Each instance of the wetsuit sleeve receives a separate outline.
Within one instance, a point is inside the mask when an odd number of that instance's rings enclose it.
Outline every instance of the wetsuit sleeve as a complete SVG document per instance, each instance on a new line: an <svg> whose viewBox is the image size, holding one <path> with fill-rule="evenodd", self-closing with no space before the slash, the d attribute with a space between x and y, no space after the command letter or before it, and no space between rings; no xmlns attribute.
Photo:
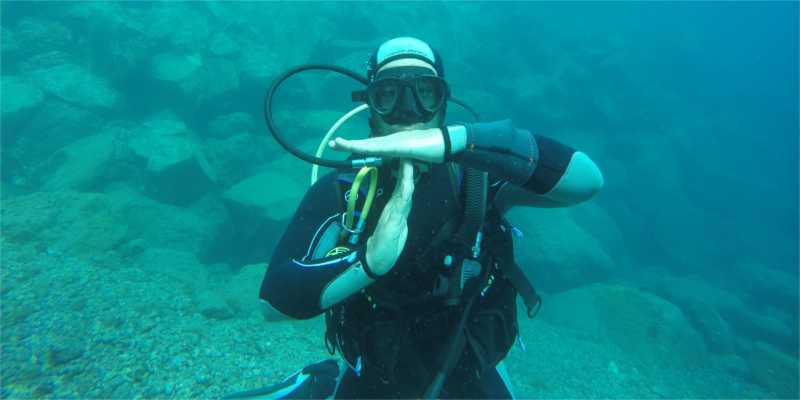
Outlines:
<svg viewBox="0 0 800 400"><path fill-rule="evenodd" d="M540 194L549 192L564 174L575 150L550 138L533 134L529 131L516 128L509 119L495 122L471 124L466 125L466 148L452 157L455 161L465 166L488 172L496 178L505 180Z"/></svg>
<svg viewBox="0 0 800 400"><path fill-rule="evenodd" d="M565 173L576 150L568 146L550 138L541 135L535 134L533 136L538 148L539 158L537 166L529 179L522 186L538 194L543 194L549 192L559 181Z"/></svg>
<svg viewBox="0 0 800 400"><path fill-rule="evenodd" d="M306 194L274 251L268 268L262 283L259 296L279 311L293 318L300 319L311 318L323 312L320 305L321 294L328 283L361 259L359 249L335 256L313 259L315 250L326 230L333 224L339 224L341 215L334 173L317 182Z"/></svg>

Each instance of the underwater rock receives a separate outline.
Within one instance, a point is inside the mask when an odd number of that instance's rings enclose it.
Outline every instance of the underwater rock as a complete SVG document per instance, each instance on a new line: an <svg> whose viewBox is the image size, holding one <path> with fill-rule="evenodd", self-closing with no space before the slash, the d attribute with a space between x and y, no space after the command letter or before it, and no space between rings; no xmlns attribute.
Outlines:
<svg viewBox="0 0 800 400"><path fill-rule="evenodd" d="M300 164L289 155L285 155L278 160L267 165L263 171L247 178L228 189L222 196L230 215L227 237L230 242L228 250L228 258L233 267L266 261L285 228L286 223L297 209L308 184L308 169L296 167Z"/></svg>
<svg viewBox="0 0 800 400"><path fill-rule="evenodd" d="M1 158L5 158L9 157L7 153L10 147L21 135L19 131L22 127L26 125L31 116L35 114L36 109L41 106L44 96L41 90L29 80L18 76L8 75L3 75L0 84L0 109L2 109L2 113L0 117L0 131L2 131L2 144L1 148L5 154ZM10 164L4 161L3 170ZM5 171L4 175L9 171Z"/></svg>
<svg viewBox="0 0 800 400"><path fill-rule="evenodd" d="M567 327L600 340L612 342L628 354L656 367L661 366L680 367L703 361L706 354L706 349L701 336L692 327L680 309L673 304L653 294L630 287L615 285L595 284L557 294L548 299L542 310L542 318L555 324Z"/></svg>
<svg viewBox="0 0 800 400"><path fill-rule="evenodd" d="M757 341L750 352L746 357L755 382L772 392L780 398L794 399L798 398L798 376L800 376L798 365L798 358L790 356L779 351L768 344Z"/></svg>
<svg viewBox="0 0 800 400"><path fill-rule="evenodd" d="M254 132L255 130L255 120L251 114L243 112L236 112L222 115L216 117L209 123L207 133L210 136L218 138L227 138L238 134Z"/></svg>
<svg viewBox="0 0 800 400"><path fill-rule="evenodd" d="M548 292L556 292L603 280L609 277L615 265L599 241L574 222L569 210L550 208L539 209L519 207L508 212L508 219L523 232L524 236L515 242L515 251L519 265L527 272L538 289Z"/></svg>
<svg viewBox="0 0 800 400"><path fill-rule="evenodd" d="M608 254L618 266L629 266L631 258L628 248L629 244L626 240L625 236L618 226L618 215L615 219L607 209L595 202L588 202L572 207L569 209L575 220L581 227L599 241Z"/></svg>
<svg viewBox="0 0 800 400"><path fill-rule="evenodd" d="M42 103L43 95L42 93L31 81L17 76L9 75L3 75L0 88L0 94L2 98L1 106L3 119L10 118L16 118L18 114L28 110Z"/></svg>
<svg viewBox="0 0 800 400"><path fill-rule="evenodd" d="M142 158L151 177L149 184L149 194L161 201L178 205L186 205L200 198L214 187L215 177L193 135L182 121L169 114L161 114L150 119L133 132L128 144L135 154Z"/></svg>
<svg viewBox="0 0 800 400"><path fill-rule="evenodd" d="M712 352L719 354L729 354L735 352L735 339L729 325L717 312L713 307L703 302L698 302L688 305L686 310L689 317L693 324L703 336L708 349Z"/></svg>
<svg viewBox="0 0 800 400"><path fill-rule="evenodd" d="M70 64L36 70L31 73L32 78L43 90L68 102L82 107L108 109L115 105L119 97L118 93L113 89L105 79L92 73L81 66Z"/></svg>
<svg viewBox="0 0 800 400"><path fill-rule="evenodd" d="M37 169L36 173L42 182L41 189L48 191L52 191L69 189L78 190L87 190L100 186L104 174L107 170L107 165L113 156L117 138L116 132L107 131L102 133L82 138L59 150Z"/></svg>
<svg viewBox="0 0 800 400"><path fill-rule="evenodd" d="M90 132L96 132L104 126L105 120L93 112L56 99L45 97L45 101L36 107L33 111L17 129L12 131L3 131L3 143L16 142L14 149L3 148L3 152L19 160L22 165L29 166L34 166L39 164L56 151Z"/></svg>
<svg viewBox="0 0 800 400"><path fill-rule="evenodd" d="M758 312L734 294L715 286L700 278L691 277L683 278L665 278L652 287L654 291L678 305L688 313L692 310L697 310L697 304L704 304L709 306L721 316L730 326L733 333L740 337L746 337L757 340L767 341L782 348L796 346L797 330L793 331L785 320L791 318L782 318L772 315L764 315L764 312ZM709 320L696 320L699 324L712 322Z"/></svg>
<svg viewBox="0 0 800 400"><path fill-rule="evenodd" d="M312 140L304 144L309 144L313 146L313 151L316 151L319 142L338 119L346 113L338 110L314 109L304 112L299 118L296 123L292 124L295 130L302 132L312 138L318 138L316 143ZM362 126L355 122L359 120L353 117L347 125L344 125L337 131L340 135L346 133L347 137L354 138L367 137L369 133L366 121ZM363 119L369 113L365 111L360 114Z"/></svg>
<svg viewBox="0 0 800 400"><path fill-rule="evenodd" d="M342 40L338 40L334 39L328 43L335 54L347 54L339 58L334 63L334 65L358 72L360 73L364 69L366 60L370 57L371 53L374 49L374 44L370 42L346 42ZM333 47L340 47L340 50L334 50ZM349 51L349 53L345 53L345 51Z"/></svg>
<svg viewBox="0 0 800 400"><path fill-rule="evenodd" d="M686 192L686 184L685 176L692 175L674 154L682 153L667 135L649 134L648 138L652 138L652 143L638 144L642 148L632 149L628 152L634 155L634 160L625 160L621 155L620 160L626 162L627 176L628 181L622 189L628 195L624 197L637 200L627 203L638 220L648 221L631 234L635 238L647 238L639 241L631 240L633 247L651 248L654 252L663 252L665 257L676 261L671 269L681 271L685 274L702 268L701 266L712 265L728 256L723 245L710 246L708 241L718 233L710 222L708 211L697 205L696 199ZM665 199L669 199L669 207L644 207L648 204L662 204Z"/></svg>
<svg viewBox="0 0 800 400"><path fill-rule="evenodd" d="M171 82L178 82L188 77L203 65L203 59L198 55L190 55L171 52L158 54L152 59L150 67L151 75L156 79Z"/></svg>
<svg viewBox="0 0 800 400"><path fill-rule="evenodd" d="M122 208L110 198L102 194L82 193L70 191L62 192L40 192L4 200L1 222L4 242L52 253L78 257L88 257L114 250L127 238L128 228Z"/></svg>
<svg viewBox="0 0 800 400"><path fill-rule="evenodd" d="M726 317L739 336L766 342L784 351L797 353L798 349L798 335L796 321L793 327L787 319L774 315L769 315L762 309L758 310L747 308L743 308L729 313Z"/></svg>
<svg viewBox="0 0 800 400"><path fill-rule="evenodd" d="M163 49L164 43L150 38L146 33L146 22L139 7L128 7L126 3L103 2L65 2L59 5L64 9L59 13L59 20L71 26L79 27L81 50L72 52L81 55L91 53L91 65L97 71L102 71L106 78L116 82L124 82L123 85L130 83L131 79L139 80L142 67L148 64L154 55ZM152 7L157 10L162 7Z"/></svg>
<svg viewBox="0 0 800 400"><path fill-rule="evenodd" d="M60 50L69 49L73 39L71 31L63 24L54 20L32 17L20 20L11 30L13 33L13 41L16 57L21 60L29 56L43 53L54 50ZM3 45L4 51L6 46L6 38L3 36Z"/></svg>
<svg viewBox="0 0 800 400"><path fill-rule="evenodd" d="M2 46L0 46L0 53L2 53L3 59L9 57L19 49L19 44L13 31L5 26L0 26L0 36L3 40Z"/></svg>
<svg viewBox="0 0 800 400"><path fill-rule="evenodd" d="M712 355L711 358L713 364L719 367L728 373L738 378L746 380L750 380L752 379L748 364L746 360L738 355L730 354L723 355Z"/></svg>
<svg viewBox="0 0 800 400"><path fill-rule="evenodd" d="M191 254L204 262L209 250L218 242L217 235L221 224L227 219L224 208L210 196L206 196L193 204L191 208L179 207L158 202L135 191L123 184L114 184L106 188L106 195L121 207L125 213L128 236L125 243L119 249L122 254L128 257L135 257L151 247L162 247Z"/></svg>
<svg viewBox="0 0 800 400"><path fill-rule="evenodd" d="M217 177L218 186L226 189L253 173L254 166L263 164L268 154L274 154L279 151L276 145L265 137L257 137L250 133L242 133L223 139L209 139L205 141L205 148L204 152Z"/></svg>
<svg viewBox="0 0 800 400"><path fill-rule="evenodd" d="M767 303L772 306L783 310L796 316L798 312L797 306L800 301L800 292L798 288L798 278L796 274L792 275L782 270L770 268L760 263L752 261L744 261L735 265L733 276L736 280L736 285L762 303Z"/></svg>
<svg viewBox="0 0 800 400"><path fill-rule="evenodd" d="M212 36L211 41L209 45L209 50L212 54L220 56L230 55L239 52L240 48L237 42L233 40L230 36L224 33L220 32Z"/></svg>
<svg viewBox="0 0 800 400"><path fill-rule="evenodd" d="M54 50L32 56L19 63L18 69L20 73L28 75L36 71L74 63L73 56L62 51Z"/></svg>
<svg viewBox="0 0 800 400"><path fill-rule="evenodd" d="M739 297L698 277L683 277L679 278L671 277L666 277L654 283L651 289L658 294L684 309L688 309L693 305L697 303L702 303L707 304L717 311L720 315L727 319L730 316L738 312L746 306Z"/></svg>
<svg viewBox="0 0 800 400"><path fill-rule="evenodd" d="M143 19L143 34L155 42L167 40L171 45L166 46L184 51L196 52L205 49L210 33L210 27L205 14L185 3L173 2L156 7L149 8Z"/></svg>
<svg viewBox="0 0 800 400"><path fill-rule="evenodd" d="M267 219L273 221L282 221L288 219L294 212L306 188L301 183L305 183L306 179L300 181L282 172L268 167L263 172L247 178L236 184L223 194L223 198L233 208L259 219Z"/></svg>
<svg viewBox="0 0 800 400"><path fill-rule="evenodd" d="M180 82L180 86L187 99L191 99L201 104L212 99L222 96L231 95L240 88L240 81L236 65L232 61L222 58L208 58L203 61L203 67L197 70L185 79Z"/></svg>
<svg viewBox="0 0 800 400"><path fill-rule="evenodd" d="M260 315L261 307L258 295L260 288L266 269L265 263L260 263L243 266L224 286L224 291L223 295L227 304L239 314L245 316Z"/></svg>
<svg viewBox="0 0 800 400"><path fill-rule="evenodd" d="M331 97L341 97L351 92L356 81L337 73L326 71L314 71L307 74L300 74L295 78L297 82L301 82L304 90L308 91L308 101L305 103L314 104L328 104ZM358 74L362 74L365 66L365 62L368 58L372 47L368 46L360 51L356 51L339 58L333 62L334 65L357 72ZM352 108L356 107L358 103L353 103ZM346 54L344 53L339 53L334 50L334 54ZM283 88L288 88L292 85L287 85Z"/></svg>
<svg viewBox="0 0 800 400"><path fill-rule="evenodd" d="M278 73L281 68L281 64L278 57L275 53L270 51L261 43L254 42L246 46L240 53L240 59L236 64L238 68L238 72L243 86L249 86L266 87L274 76Z"/></svg>
<svg viewBox="0 0 800 400"><path fill-rule="evenodd" d="M279 172L265 171L241 181L224 193L223 198L236 209L245 210L249 214L274 221L280 221L289 218L293 212L293 208L300 198L301 188L295 181Z"/></svg>

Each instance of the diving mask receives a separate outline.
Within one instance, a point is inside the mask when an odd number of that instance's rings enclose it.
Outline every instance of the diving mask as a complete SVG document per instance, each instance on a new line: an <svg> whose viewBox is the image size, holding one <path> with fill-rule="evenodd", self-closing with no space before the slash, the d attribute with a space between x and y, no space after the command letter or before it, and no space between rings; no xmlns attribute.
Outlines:
<svg viewBox="0 0 800 400"><path fill-rule="evenodd" d="M402 67L388 69L369 84L366 91L353 92L353 100L366 102L370 107L372 111L379 115L389 124L407 124L430 121L444 106L449 95L449 89L447 84L443 79L431 74L428 69L422 68L425 73L420 75L420 68L414 67Z"/></svg>

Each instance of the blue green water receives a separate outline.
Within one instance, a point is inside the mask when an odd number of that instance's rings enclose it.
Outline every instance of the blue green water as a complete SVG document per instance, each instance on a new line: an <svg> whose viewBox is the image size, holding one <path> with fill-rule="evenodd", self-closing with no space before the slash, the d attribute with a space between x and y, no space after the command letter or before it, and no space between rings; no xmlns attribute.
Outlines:
<svg viewBox="0 0 800 400"><path fill-rule="evenodd" d="M256 296L266 262L308 184L310 166L287 155L270 136L263 122L262 99L271 80L286 68L305 63L337 64L363 73L368 54L382 41L404 34L424 39L440 52L453 95L477 109L484 120L511 118L517 126L556 139L588 154L603 172L606 187L592 202L564 210L514 210L515 223L527 234L517 247L519 261L547 300L540 319L519 321L527 350L512 349L507 360L519 398L587 397L798 398L798 4L794 2L477 3L79 2L3 2L0 34L2 227L2 344L1 398L213 397L270 383L323 356L322 321L270 324L261 319ZM313 72L291 80L276 99L276 118L293 143L310 152L327 128L352 106L349 93L358 85L329 73ZM359 118L343 132L348 138L367 135L365 119ZM466 114L451 106L451 123L469 120Z"/></svg>

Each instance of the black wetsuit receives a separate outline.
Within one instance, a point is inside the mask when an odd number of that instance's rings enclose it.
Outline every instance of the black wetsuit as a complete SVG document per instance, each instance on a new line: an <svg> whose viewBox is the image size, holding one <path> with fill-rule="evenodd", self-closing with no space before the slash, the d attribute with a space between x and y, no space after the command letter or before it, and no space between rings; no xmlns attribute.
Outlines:
<svg viewBox="0 0 800 400"><path fill-rule="evenodd" d="M461 174L446 164L436 164L426 173L420 175L415 187L412 209L408 218L408 239L399 259L387 275L328 310L319 309L320 295L329 282L363 257L363 246L348 254L329 257L312 257L328 225L340 223L346 202L344 198L352 174L331 173L322 178L308 191L275 251L261 289L261 297L278 310L294 318L309 318L327 311L326 342L335 345L352 366L339 386L337 397L386 398L419 398L440 366L451 335L462 313L463 305L445 305L443 297L435 295L438 280L448 274L441 260L451 243L435 239L443 226L455 227L463 214L461 199ZM500 216L490 207L485 222L481 262L486 274L467 321L467 340L458 363L444 386L441 397L507 397L491 387L498 384L494 366L505 357L517 335L515 289L502 273L501 263L514 261L510 232ZM537 135L534 142L538 146L536 168L523 185L536 193L548 192L563 174L574 150L549 139ZM378 191L362 241L371 234L395 184L390 168L381 168ZM507 181L490 176L488 199L491 204L494 195ZM433 249L430 244L435 242L441 243Z"/></svg>

